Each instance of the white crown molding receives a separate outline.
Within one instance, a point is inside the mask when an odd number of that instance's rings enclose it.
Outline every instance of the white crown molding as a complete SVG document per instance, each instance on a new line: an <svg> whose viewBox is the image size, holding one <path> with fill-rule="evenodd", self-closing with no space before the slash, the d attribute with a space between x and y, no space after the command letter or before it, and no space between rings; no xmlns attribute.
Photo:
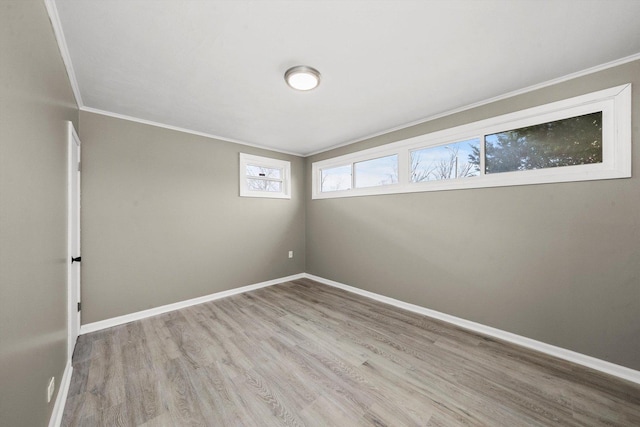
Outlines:
<svg viewBox="0 0 640 427"><path fill-rule="evenodd" d="M403 124L365 136L354 139L323 149L308 153L303 154L304 157L308 157L360 142L431 121L492 103L510 98L554 85L621 65L638 60L640 60L640 53L632 55L572 73L550 80L513 91L471 104L453 109L424 118Z"/></svg>
<svg viewBox="0 0 640 427"><path fill-rule="evenodd" d="M55 0L44 0L45 5L52 25L59 49L65 66L75 99L79 109L83 106L81 94L69 52L64 34L55 2Z"/></svg>
<svg viewBox="0 0 640 427"><path fill-rule="evenodd" d="M68 359L60 384L52 413L48 423L49 427L59 427L61 424L69 389L73 370L71 359Z"/></svg>
<svg viewBox="0 0 640 427"><path fill-rule="evenodd" d="M227 142L261 149L284 154L297 156L298 157L304 157L301 153L286 151L262 145L249 143L242 141L197 131L153 121L103 110L84 106L79 108L82 111L120 119L171 130L195 135Z"/></svg>
<svg viewBox="0 0 640 427"><path fill-rule="evenodd" d="M195 305L258 289L306 277L304 273L298 274L249 285L195 298L129 314L87 324L81 326L80 331L81 335L101 330L154 316L168 312Z"/></svg>
<svg viewBox="0 0 640 427"><path fill-rule="evenodd" d="M306 278L387 304L446 322L468 330L489 336L558 358L636 383L640 385L640 371L635 370L573 351L552 345L502 330L464 319L381 295L317 276L305 273Z"/></svg>

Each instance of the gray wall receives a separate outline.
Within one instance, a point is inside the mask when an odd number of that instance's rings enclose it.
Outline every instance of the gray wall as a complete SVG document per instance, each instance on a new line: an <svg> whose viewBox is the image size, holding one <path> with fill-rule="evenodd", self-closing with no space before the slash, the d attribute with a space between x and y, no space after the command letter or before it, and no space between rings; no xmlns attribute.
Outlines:
<svg viewBox="0 0 640 427"><path fill-rule="evenodd" d="M411 303L508 331L635 369L640 369L640 190L640 130L640 60L619 67L453 115L317 155L306 159L309 184L312 162L370 147L626 83L633 82L633 178L629 179L405 194L322 200L312 200L307 192L307 272Z"/></svg>
<svg viewBox="0 0 640 427"><path fill-rule="evenodd" d="M46 426L55 400L46 403L46 387L51 376L55 376L57 390L66 364L66 313L67 129L66 120L72 120L77 124L78 112L44 3L40 0L0 1L0 297L0 426Z"/></svg>
<svg viewBox="0 0 640 427"><path fill-rule="evenodd" d="M81 111L80 116L80 135L82 142L82 297L83 303L82 324L89 323L242 286L305 272L304 160L300 158ZM275 157L292 162L292 200L239 197L239 152ZM294 250L294 259L288 259L288 250Z"/></svg>

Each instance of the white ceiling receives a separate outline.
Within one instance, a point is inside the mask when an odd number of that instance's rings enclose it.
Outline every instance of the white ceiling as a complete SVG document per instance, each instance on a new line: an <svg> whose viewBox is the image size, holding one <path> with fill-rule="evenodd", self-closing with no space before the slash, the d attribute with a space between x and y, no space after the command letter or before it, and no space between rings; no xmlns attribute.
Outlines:
<svg viewBox="0 0 640 427"><path fill-rule="evenodd" d="M95 109L232 140L303 155L356 140L435 115L640 52L640 0L518 0L328 1L86 0L55 0L83 109ZM312 66L322 72L322 84L314 91L300 93L287 87L282 76L289 67L301 64Z"/></svg>

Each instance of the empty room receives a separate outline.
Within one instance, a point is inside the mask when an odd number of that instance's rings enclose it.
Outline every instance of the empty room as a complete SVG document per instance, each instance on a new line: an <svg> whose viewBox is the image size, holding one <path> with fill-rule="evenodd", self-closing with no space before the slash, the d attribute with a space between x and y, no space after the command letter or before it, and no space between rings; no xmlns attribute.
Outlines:
<svg viewBox="0 0 640 427"><path fill-rule="evenodd" d="M0 427L110 426L640 426L640 0L296 0L0 0Z"/></svg>

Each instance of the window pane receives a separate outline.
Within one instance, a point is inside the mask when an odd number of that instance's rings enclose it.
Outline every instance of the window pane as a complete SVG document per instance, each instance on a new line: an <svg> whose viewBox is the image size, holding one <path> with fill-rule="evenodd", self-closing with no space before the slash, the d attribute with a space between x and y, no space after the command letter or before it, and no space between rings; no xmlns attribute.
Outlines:
<svg viewBox="0 0 640 427"><path fill-rule="evenodd" d="M282 192L282 181L274 181L258 179L254 179L248 178L247 182L249 189L253 191L278 192Z"/></svg>
<svg viewBox="0 0 640 427"><path fill-rule="evenodd" d="M360 188L378 186L393 184L398 182L398 155L392 155L376 159L355 163L355 187Z"/></svg>
<svg viewBox="0 0 640 427"><path fill-rule="evenodd" d="M602 163L602 111L590 114L546 123L493 134L485 136L485 173L493 173L538 169L597 163Z"/></svg>
<svg viewBox="0 0 640 427"><path fill-rule="evenodd" d="M329 192L333 191L346 190L351 188L351 165L337 167L324 169L321 170L321 192Z"/></svg>
<svg viewBox="0 0 640 427"><path fill-rule="evenodd" d="M480 140L478 138L442 146L432 147L411 151L411 182L435 181L439 180L478 176L480 173L479 161L480 149Z"/></svg>
<svg viewBox="0 0 640 427"><path fill-rule="evenodd" d="M260 166L252 165L246 165L246 176L263 177L277 179L282 179L282 170L278 168L272 168Z"/></svg>

